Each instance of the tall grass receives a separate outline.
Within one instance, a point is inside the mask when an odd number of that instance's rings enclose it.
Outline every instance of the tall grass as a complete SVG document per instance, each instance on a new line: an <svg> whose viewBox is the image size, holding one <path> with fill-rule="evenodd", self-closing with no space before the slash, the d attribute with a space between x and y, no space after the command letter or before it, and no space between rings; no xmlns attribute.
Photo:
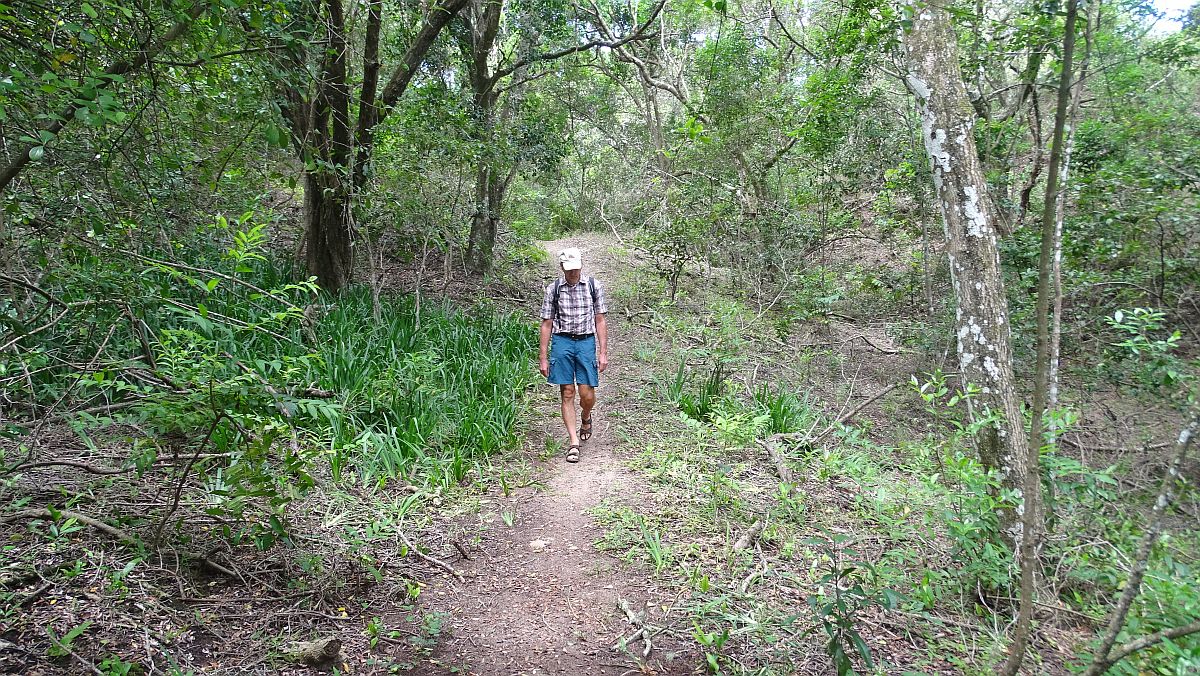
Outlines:
<svg viewBox="0 0 1200 676"><path fill-rule="evenodd" d="M385 298L381 323L373 322L369 290L355 289L339 297L336 306L318 325L318 356L311 376L320 386L337 392L344 410L328 441L335 477L350 465L364 478L375 479L419 473L445 484L460 481L475 462L514 443L514 427L523 406L522 393L536 381L530 365L536 338L530 326L512 317L497 316L485 310L468 314L447 305L424 304L418 317L413 301L402 297Z"/></svg>
<svg viewBox="0 0 1200 676"><path fill-rule="evenodd" d="M668 399L674 402L681 411L693 419L704 422L711 420L717 404L724 392L728 375L725 363L718 359L694 393L689 388L695 376L687 370L686 361L681 361L674 378L666 383L665 392Z"/></svg>
<svg viewBox="0 0 1200 676"><path fill-rule="evenodd" d="M792 433L808 428L813 422L816 414L807 394L801 397L778 383L773 390L764 383L753 395L759 410L768 415L770 420L769 433Z"/></svg>
<svg viewBox="0 0 1200 676"><path fill-rule="evenodd" d="M287 262L265 256L235 265L220 253L201 247L188 262L237 277L288 300L289 307L213 274L180 272L167 266L126 264L90 257L47 278L45 285L68 302L100 296L126 300L96 304L22 343L25 353L0 358L0 373L32 373L28 378L0 378L0 396L48 406L72 387L77 407L133 400L133 415L159 432L203 430L217 408L303 431L307 443L326 450L336 480L347 478L350 471L369 481L393 476L445 484L460 481L477 461L513 443L524 392L534 381L535 331L526 323L481 307L466 311L426 300L419 315L411 299L394 295L383 298L382 322L373 322L369 289L354 288L335 298L318 298L311 289L289 286L292 273ZM77 381L74 365L87 362L103 346L106 363L139 366L141 371L108 371L105 376ZM311 331L305 331L298 309L315 302L332 306ZM174 384L174 388L145 388L139 379L150 370ZM311 384L334 393L331 398L315 402L298 393ZM149 370L149 352L159 363ZM213 439L223 438L226 420Z"/></svg>

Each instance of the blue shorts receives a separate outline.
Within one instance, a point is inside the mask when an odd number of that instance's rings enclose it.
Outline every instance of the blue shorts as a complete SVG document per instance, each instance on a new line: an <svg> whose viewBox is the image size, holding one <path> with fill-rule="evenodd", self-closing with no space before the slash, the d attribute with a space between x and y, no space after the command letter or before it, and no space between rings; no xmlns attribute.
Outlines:
<svg viewBox="0 0 1200 676"><path fill-rule="evenodd" d="M556 333L552 338L549 357L549 382L556 385L580 384L594 387L598 386L599 375L596 354L596 340L594 335L581 338L574 338Z"/></svg>

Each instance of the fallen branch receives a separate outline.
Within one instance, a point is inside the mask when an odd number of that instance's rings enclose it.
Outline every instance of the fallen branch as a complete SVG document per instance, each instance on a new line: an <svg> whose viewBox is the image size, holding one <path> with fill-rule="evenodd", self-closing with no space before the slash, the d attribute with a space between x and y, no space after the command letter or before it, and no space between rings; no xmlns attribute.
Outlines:
<svg viewBox="0 0 1200 676"><path fill-rule="evenodd" d="M104 522L71 510L57 510L57 516L64 518L72 518L81 523L111 536L126 544L140 548L141 544L136 538L125 531ZM5 516L2 522L11 523L23 519L56 519L49 509L39 508L24 510Z"/></svg>
<svg viewBox="0 0 1200 676"><path fill-rule="evenodd" d="M283 297L261 288L242 279L211 269L192 266L176 262L165 261L149 257L127 250L120 251L145 263L163 268L172 268L200 274L210 275L240 286L273 300L294 310L300 310L301 308Z"/></svg>
<svg viewBox="0 0 1200 676"><path fill-rule="evenodd" d="M53 587L53 583L47 582L35 590L28 594L15 604L15 609L20 609L30 604L38 599Z"/></svg>
<svg viewBox="0 0 1200 676"><path fill-rule="evenodd" d="M780 481L790 486L794 486L796 482L790 469L787 465L784 457L774 439L770 438L765 441L758 442L766 449L779 477Z"/></svg>
<svg viewBox="0 0 1200 676"><path fill-rule="evenodd" d="M57 648L77 661L82 665L88 668L91 672L100 676L106 676L105 672L101 671L93 663L82 657L75 652L67 645L58 640L54 635L47 631L47 635Z"/></svg>
<svg viewBox="0 0 1200 676"><path fill-rule="evenodd" d="M1066 436L1061 437L1063 442L1082 450L1107 452L1126 453L1138 451L1160 450L1168 448L1170 444L1165 442L1159 443L1148 443L1139 448L1103 445L1093 445L1085 444L1078 440L1073 440Z"/></svg>
<svg viewBox="0 0 1200 676"><path fill-rule="evenodd" d="M85 525L111 536L125 544L135 548L142 548L142 543L128 532L99 520L71 510L58 510L57 515L62 518L72 518ZM9 523L24 519L47 519L52 520L56 517L47 509L43 508L25 509L5 516L0 522ZM184 553L185 557L195 560L233 578L241 578L238 573L214 561L208 556Z"/></svg>
<svg viewBox="0 0 1200 676"><path fill-rule="evenodd" d="M802 443L810 444L816 444L835 430L838 426L846 423L868 406L897 388L899 384L891 384L870 397L848 412L840 416L820 433L815 436L810 436L811 433L779 433L771 436L767 441L775 441L787 439L803 439Z"/></svg>
<svg viewBox="0 0 1200 676"><path fill-rule="evenodd" d="M461 582L465 582L465 578L462 573L449 564L425 554L412 544L403 532L398 529L397 534L409 552L415 553L421 559L446 571L454 576Z"/></svg>
<svg viewBox="0 0 1200 676"><path fill-rule="evenodd" d="M26 471L37 468L62 466L78 468L92 474L107 475L114 475L123 474L133 470L131 469L117 469L97 467L80 461L68 460L52 460L48 461L42 461L25 464L19 464L12 467L0 470L0 475L5 475L13 473L17 471Z"/></svg>
<svg viewBox="0 0 1200 676"><path fill-rule="evenodd" d="M629 637L620 639L614 648L634 642L640 637L644 643L642 654L643 659L647 658L652 650L652 644L645 620L645 611L636 612L626 599L618 597L618 606L626 616L628 623L637 630Z"/></svg>
<svg viewBox="0 0 1200 676"><path fill-rule="evenodd" d="M732 550L735 552L739 552L749 548L762 532L765 526L765 517L759 517L748 529L744 531L738 539L733 543Z"/></svg>

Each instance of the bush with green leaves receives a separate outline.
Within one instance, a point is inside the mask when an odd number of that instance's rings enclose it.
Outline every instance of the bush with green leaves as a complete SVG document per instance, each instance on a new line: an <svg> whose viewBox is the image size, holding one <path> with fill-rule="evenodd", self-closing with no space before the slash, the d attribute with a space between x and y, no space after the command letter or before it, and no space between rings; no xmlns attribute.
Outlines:
<svg viewBox="0 0 1200 676"><path fill-rule="evenodd" d="M374 482L394 477L443 485L459 482L477 462L513 443L515 426L525 404L521 393L535 380L530 360L536 337L529 323L480 307L469 313L444 303L418 306L412 298L383 296L380 322L373 321L370 290L354 288L336 299L322 298L312 281L292 282L290 270L265 249L262 222L249 213L235 218L216 217L187 262L173 260L170 252L116 253L118 238L63 244L57 266L25 305L6 305L5 324L16 348L0 356L0 395L29 412L27 418L10 420L6 433L20 443L39 417L66 411L74 431L93 448L136 432L124 463L142 473L170 455L180 488L199 477L201 508L223 519L222 532L233 541L249 540L264 548L287 536L287 505L313 485L322 458L328 458L335 480L347 479L346 469ZM178 493L157 517L156 542L180 519ZM2 459L11 473L30 459L18 453ZM39 333L28 328L53 317Z"/></svg>

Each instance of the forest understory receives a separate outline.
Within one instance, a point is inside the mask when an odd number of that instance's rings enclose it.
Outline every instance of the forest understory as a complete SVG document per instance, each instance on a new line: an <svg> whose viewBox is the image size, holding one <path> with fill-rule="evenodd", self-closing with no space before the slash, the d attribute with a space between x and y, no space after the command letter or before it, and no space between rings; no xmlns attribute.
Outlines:
<svg viewBox="0 0 1200 676"><path fill-rule="evenodd" d="M633 674L1192 674L1200 670L1200 403L1200 6L1122 1L890 3L865 0L449 1L439 4L365 0L40 0L0 5L0 673L177 675L206 673ZM569 464L558 391L540 376L537 313L566 247L577 247L608 298L609 367L601 378L594 434Z"/></svg>

